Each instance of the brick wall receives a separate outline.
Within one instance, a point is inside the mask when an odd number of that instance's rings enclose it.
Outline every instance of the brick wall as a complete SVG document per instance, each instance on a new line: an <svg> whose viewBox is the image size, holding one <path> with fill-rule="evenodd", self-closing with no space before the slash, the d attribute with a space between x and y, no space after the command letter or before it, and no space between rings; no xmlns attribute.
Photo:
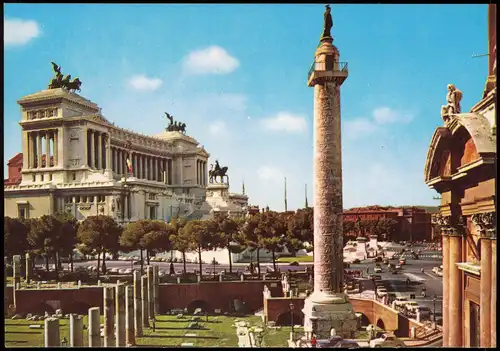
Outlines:
<svg viewBox="0 0 500 351"><path fill-rule="evenodd" d="M102 287L81 287L83 288L63 289L22 289L16 291L16 313L43 313L47 310L50 313L59 308L63 309L63 313L70 313L87 314L90 307L100 307L102 312L103 304L103 291Z"/></svg>
<svg viewBox="0 0 500 351"><path fill-rule="evenodd" d="M350 298L350 301L356 313L362 313L368 320L370 324L382 326L387 331L394 332L397 336L404 337L408 337L411 326L419 327L421 325L396 312L395 310L374 300ZM271 321L277 322L280 315L291 312L289 305L291 301L295 306L294 311L302 315L302 311L304 304L304 298L289 298L273 297L266 300L264 304L264 314L266 322Z"/></svg>
<svg viewBox="0 0 500 351"><path fill-rule="evenodd" d="M263 294L264 286L267 285L272 294L276 296L282 294L281 281L244 281L242 282L208 282L185 284L164 284L160 285L160 311L166 311L171 309L184 308L195 301L205 301L210 309L220 309L224 312L230 312L233 300L237 299L244 302L248 310L253 311L257 311L263 307Z"/></svg>

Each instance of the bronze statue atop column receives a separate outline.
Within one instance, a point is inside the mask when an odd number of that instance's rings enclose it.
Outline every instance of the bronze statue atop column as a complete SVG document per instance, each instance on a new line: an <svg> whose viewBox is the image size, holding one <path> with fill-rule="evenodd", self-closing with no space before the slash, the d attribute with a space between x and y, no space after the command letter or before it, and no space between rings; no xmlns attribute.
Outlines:
<svg viewBox="0 0 500 351"><path fill-rule="evenodd" d="M321 38L331 37L331 29L333 26L333 22L331 14L331 9L329 5L326 5L324 16L324 29Z"/></svg>

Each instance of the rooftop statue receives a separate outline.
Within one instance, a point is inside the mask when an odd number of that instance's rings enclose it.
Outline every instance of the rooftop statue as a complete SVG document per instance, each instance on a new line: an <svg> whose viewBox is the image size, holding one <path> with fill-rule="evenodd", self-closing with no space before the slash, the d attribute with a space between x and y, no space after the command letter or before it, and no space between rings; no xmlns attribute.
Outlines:
<svg viewBox="0 0 500 351"><path fill-rule="evenodd" d="M61 88L65 89L69 91L81 91L80 87L82 83L78 77L71 81L71 75L67 75L65 78L61 72L61 66L60 66L53 62L51 62L52 66L55 76L51 81L52 82L48 85L48 89L54 89Z"/></svg>
<svg viewBox="0 0 500 351"><path fill-rule="evenodd" d="M324 14L324 29L322 34L322 38L327 37L331 37L331 29L333 26L333 22L331 14L331 9L329 5L326 5L325 11Z"/></svg>
<svg viewBox="0 0 500 351"><path fill-rule="evenodd" d="M186 125L185 123L181 123L177 121L174 121L173 117L175 116L171 115L167 112L165 112L165 115L166 117L170 122L166 129L166 131L172 132L173 131L178 131L184 134L186 134Z"/></svg>
<svg viewBox="0 0 500 351"><path fill-rule="evenodd" d="M456 88L454 84L448 84L447 88L448 92L446 97L447 101L447 105L443 105L441 109L441 115L444 121L446 122L450 116L450 115L457 114L461 113L461 109L460 102L463 95L461 91Z"/></svg>

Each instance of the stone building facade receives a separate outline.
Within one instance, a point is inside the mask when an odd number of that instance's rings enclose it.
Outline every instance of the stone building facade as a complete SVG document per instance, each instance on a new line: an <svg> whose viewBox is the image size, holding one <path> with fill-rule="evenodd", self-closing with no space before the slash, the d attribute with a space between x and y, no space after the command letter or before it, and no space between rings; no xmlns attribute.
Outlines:
<svg viewBox="0 0 500 351"><path fill-rule="evenodd" d="M355 222L359 220L375 221L385 219L392 219L396 221L397 225L393 237L387 239L399 241L415 241L430 240L432 236L431 219L431 213L427 212L424 208L412 207L392 207L371 206L367 207L355 208L344 210L344 221ZM364 234L368 237L371 233L368 232Z"/></svg>
<svg viewBox="0 0 500 351"><path fill-rule="evenodd" d="M18 102L21 107L22 154L11 159L12 167L21 167L20 174L4 182L4 198L5 216L18 217L33 217L65 211L73 213L77 219L81 220L90 215L102 214L114 217L121 223L132 222L138 219L168 219L173 216L188 216L201 206L205 199L208 182L207 165L209 154L194 138L179 132L164 132L156 136L147 136L115 126L104 117L98 105L75 93L62 89L48 89L22 98Z"/></svg>
<svg viewBox="0 0 500 351"><path fill-rule="evenodd" d="M434 222L441 229L443 252L443 346L458 347L496 347L496 220L496 118L496 54L494 60L489 60L489 73L483 98L466 113L454 113L443 116L444 126L435 129L428 152L425 168L425 183L441 194L440 213L434 216ZM490 33L495 32L496 14L496 5L489 5L489 16ZM492 54L495 43L490 35L490 54Z"/></svg>

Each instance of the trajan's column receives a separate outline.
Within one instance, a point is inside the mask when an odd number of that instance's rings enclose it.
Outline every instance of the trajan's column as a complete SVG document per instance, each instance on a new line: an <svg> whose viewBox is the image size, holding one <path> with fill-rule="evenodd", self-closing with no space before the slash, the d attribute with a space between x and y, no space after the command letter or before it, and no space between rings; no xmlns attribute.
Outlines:
<svg viewBox="0 0 500 351"><path fill-rule="evenodd" d="M333 39L330 33L333 24L329 6L327 4L324 16L324 30L320 40L320 44L316 51L314 64L309 73L308 86L314 87L314 288L312 293L305 301L304 310L304 326L306 331L311 331L319 338L328 338L333 328L338 336L352 337L357 325L356 317L346 295L343 290L343 219L342 186L341 131L340 87L348 75L347 64L339 61L339 52L333 44Z"/></svg>

